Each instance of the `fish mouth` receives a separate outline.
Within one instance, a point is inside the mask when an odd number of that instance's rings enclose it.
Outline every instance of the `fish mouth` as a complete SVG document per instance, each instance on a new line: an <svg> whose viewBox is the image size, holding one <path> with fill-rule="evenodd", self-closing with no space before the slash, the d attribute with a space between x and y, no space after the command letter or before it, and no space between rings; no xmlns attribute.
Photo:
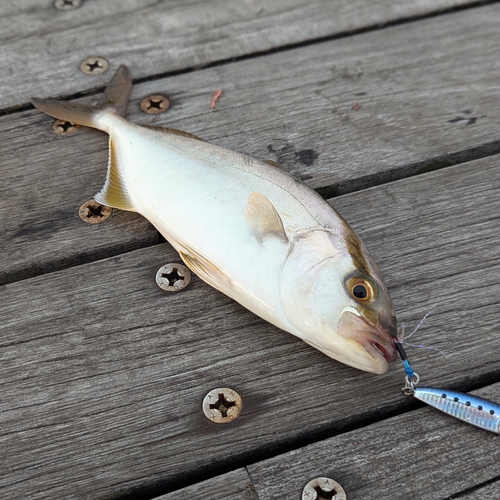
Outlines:
<svg viewBox="0 0 500 500"><path fill-rule="evenodd" d="M395 338L389 334L389 330L380 325L371 325L365 318L350 311L344 311L339 322L339 331L342 336L357 343L363 351L364 355L359 356L357 366L363 370L379 374L387 372L389 364L397 359L397 351L395 347Z"/></svg>
<svg viewBox="0 0 500 500"><path fill-rule="evenodd" d="M382 356L387 363L391 363L397 359L397 352L394 346L394 341L391 343L379 337L376 340L358 341L362 346L370 355L374 357L378 357Z"/></svg>

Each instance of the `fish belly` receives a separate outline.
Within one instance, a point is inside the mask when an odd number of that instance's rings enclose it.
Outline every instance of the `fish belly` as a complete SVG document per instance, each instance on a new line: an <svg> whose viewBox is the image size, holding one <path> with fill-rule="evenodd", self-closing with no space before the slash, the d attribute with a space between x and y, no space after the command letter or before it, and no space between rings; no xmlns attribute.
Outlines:
<svg viewBox="0 0 500 500"><path fill-rule="evenodd" d="M221 279L217 288L253 312L279 327L294 334L298 334L285 315L280 303L279 279L289 244L278 238L268 238L263 242L258 242L247 225L245 213L250 193L257 192L263 194L271 201L282 219L287 234L303 228L318 226L318 221L314 214L315 204L326 203L314 192L285 172L254 159L201 141L133 126L111 135L116 145L126 184L140 213L147 218L181 254L187 248L202 256L230 280Z"/></svg>

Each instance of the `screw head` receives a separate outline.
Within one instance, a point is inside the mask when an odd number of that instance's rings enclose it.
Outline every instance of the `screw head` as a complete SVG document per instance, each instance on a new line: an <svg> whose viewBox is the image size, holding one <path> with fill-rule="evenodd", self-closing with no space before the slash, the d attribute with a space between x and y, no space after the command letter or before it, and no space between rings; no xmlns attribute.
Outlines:
<svg viewBox="0 0 500 500"><path fill-rule="evenodd" d="M170 263L161 267L156 274L156 282L161 289L171 292L176 292L186 287L191 282L191 272L184 264Z"/></svg>
<svg viewBox="0 0 500 500"><path fill-rule="evenodd" d="M55 7L59 10L73 10L81 6L82 2L82 0L56 0L54 3Z"/></svg>
<svg viewBox="0 0 500 500"><path fill-rule="evenodd" d="M160 95L151 95L142 100L141 105L141 109L145 112L149 114L160 114L164 112L168 109L170 104L169 100L165 97Z"/></svg>
<svg viewBox="0 0 500 500"><path fill-rule="evenodd" d="M239 394L235 391L229 388L219 388L211 391L206 395L201 406L206 417L211 421L218 424L229 423L235 420L240 415L242 408L242 400Z"/></svg>
<svg viewBox="0 0 500 500"><path fill-rule="evenodd" d="M337 482L332 479L324 477L318 477L307 483L302 492L302 500L346 500L346 494L343 488Z"/></svg>
<svg viewBox="0 0 500 500"><path fill-rule="evenodd" d="M54 120L52 127L55 133L59 135L71 135L77 132L81 127L81 125L76 124L63 120Z"/></svg>
<svg viewBox="0 0 500 500"><path fill-rule="evenodd" d="M109 65L108 61L103 58L97 57L92 57L83 61L80 66L81 71L86 74L92 75L96 75L104 72L108 69Z"/></svg>
<svg viewBox="0 0 500 500"><path fill-rule="evenodd" d="M94 200L90 200L81 205L79 209L79 217L85 222L91 224L95 224L100 223L104 221L110 217L112 213L112 208L101 204Z"/></svg>

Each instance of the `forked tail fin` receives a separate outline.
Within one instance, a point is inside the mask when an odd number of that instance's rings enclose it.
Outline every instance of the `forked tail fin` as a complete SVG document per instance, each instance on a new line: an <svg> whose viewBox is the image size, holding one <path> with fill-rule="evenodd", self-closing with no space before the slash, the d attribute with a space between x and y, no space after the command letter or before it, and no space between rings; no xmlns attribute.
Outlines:
<svg viewBox="0 0 500 500"><path fill-rule="evenodd" d="M101 101L95 106L91 106L75 104L53 99L46 99L32 98L31 102L39 110L55 118L90 127L106 130L106 124L99 119L110 109L124 117L132 85L132 80L130 71L126 66L121 65L116 72L109 84Z"/></svg>
<svg viewBox="0 0 500 500"><path fill-rule="evenodd" d="M109 122L105 117L111 114L124 116L132 86L132 79L129 69L122 65L118 69L109 84L102 99L96 106L77 105L54 99L44 99L32 98L33 105L41 111L55 118L109 132L108 127ZM94 196L95 200L105 205L123 210L138 211L135 202L128 189L124 173L117 150L110 136L110 148L107 177L102 190Z"/></svg>

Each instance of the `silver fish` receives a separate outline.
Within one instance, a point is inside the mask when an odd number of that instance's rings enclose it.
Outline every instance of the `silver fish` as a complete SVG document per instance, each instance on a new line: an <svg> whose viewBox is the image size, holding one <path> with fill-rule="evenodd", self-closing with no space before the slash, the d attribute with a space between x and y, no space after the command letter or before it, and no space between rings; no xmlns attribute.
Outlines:
<svg viewBox="0 0 500 500"><path fill-rule="evenodd" d="M396 321L392 302L380 273L364 245L345 221L313 190L283 170L263 161L207 143L188 133L166 128L136 125L127 121L124 116L132 81L129 70L121 65L111 82L101 102L94 108L50 99L31 99L38 109L56 118L103 130L110 135L110 153L107 176L103 189L95 197L96 201L109 206L138 212L148 219L173 246L190 269L206 282L274 325L301 338L329 356L354 367L374 373L384 373L395 356Z"/></svg>

